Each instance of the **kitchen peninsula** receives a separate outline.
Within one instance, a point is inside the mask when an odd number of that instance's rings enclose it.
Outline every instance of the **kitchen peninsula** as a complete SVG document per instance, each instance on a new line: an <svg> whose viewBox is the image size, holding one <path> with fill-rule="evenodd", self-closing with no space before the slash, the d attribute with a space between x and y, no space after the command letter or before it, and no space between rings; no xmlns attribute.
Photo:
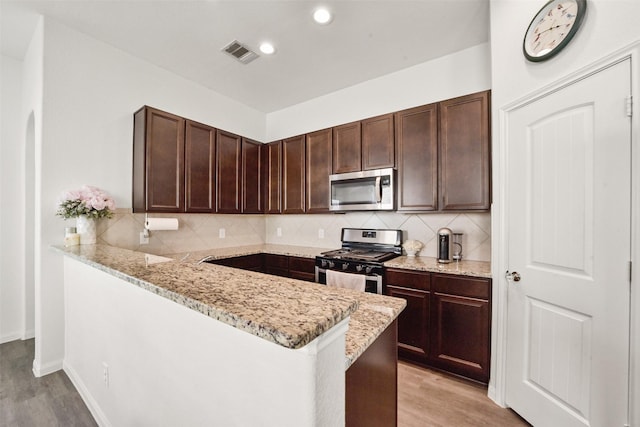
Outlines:
<svg viewBox="0 0 640 427"><path fill-rule="evenodd" d="M395 420L396 410L396 318L405 306L405 300L377 295L328 288L321 285L215 265L195 263L193 259L177 260L101 245L54 248L65 255L66 346L64 367L96 417L103 425L275 425L318 426L349 425L350 416L380 407ZM390 392L382 388L391 380L393 399L387 406L361 398L379 386L380 397ZM379 376L372 370L381 360L389 362Z"/></svg>

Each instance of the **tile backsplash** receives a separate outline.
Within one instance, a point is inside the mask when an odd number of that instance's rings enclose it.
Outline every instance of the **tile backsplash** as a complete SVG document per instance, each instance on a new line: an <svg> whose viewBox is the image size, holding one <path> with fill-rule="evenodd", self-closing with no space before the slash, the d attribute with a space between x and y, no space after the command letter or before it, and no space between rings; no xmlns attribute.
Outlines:
<svg viewBox="0 0 640 427"><path fill-rule="evenodd" d="M437 214L405 214L393 212L361 212L342 214L296 215L231 215L197 214L149 214L153 217L177 217L179 222L179 231L151 231L148 245L141 245L139 236L144 226L145 214L132 214L130 209L118 209L113 218L98 220L98 241L109 245L161 255L226 247L269 243L334 249L340 246L340 232L343 227L362 228L383 228L400 229L405 232L404 238L422 241L425 246L418 255L436 257L437 251L436 231L441 227L448 227L454 231L463 233L463 258L470 260L489 261L491 252L491 217L489 213Z"/></svg>

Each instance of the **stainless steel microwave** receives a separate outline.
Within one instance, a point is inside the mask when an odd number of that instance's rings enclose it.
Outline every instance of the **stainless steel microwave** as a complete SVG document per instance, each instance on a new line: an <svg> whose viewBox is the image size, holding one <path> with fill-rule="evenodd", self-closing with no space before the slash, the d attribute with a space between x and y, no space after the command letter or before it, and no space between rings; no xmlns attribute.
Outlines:
<svg viewBox="0 0 640 427"><path fill-rule="evenodd" d="M356 211L379 210L394 210L395 206L395 170L390 168L365 171L330 175L329 179L330 183L330 211Z"/></svg>

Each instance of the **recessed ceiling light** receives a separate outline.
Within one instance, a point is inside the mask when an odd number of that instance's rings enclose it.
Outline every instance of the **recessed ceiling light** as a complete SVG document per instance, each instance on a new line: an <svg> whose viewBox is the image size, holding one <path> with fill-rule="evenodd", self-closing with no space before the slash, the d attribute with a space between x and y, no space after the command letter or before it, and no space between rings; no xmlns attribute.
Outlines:
<svg viewBox="0 0 640 427"><path fill-rule="evenodd" d="M330 23L332 19L332 16L330 12L325 8L319 8L314 11L313 16L314 20L319 24L324 25Z"/></svg>
<svg viewBox="0 0 640 427"><path fill-rule="evenodd" d="M260 51L265 54L269 55L274 53L275 52L275 48L272 44L268 42L263 42L259 47Z"/></svg>

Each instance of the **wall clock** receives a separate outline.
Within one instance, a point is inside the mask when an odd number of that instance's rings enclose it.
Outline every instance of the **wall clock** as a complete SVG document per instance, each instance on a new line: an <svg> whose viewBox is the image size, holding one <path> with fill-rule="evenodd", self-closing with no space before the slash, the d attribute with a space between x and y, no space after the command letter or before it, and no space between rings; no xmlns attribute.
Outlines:
<svg viewBox="0 0 640 427"><path fill-rule="evenodd" d="M551 0L542 7L532 20L524 36L523 47L524 56L530 61L537 62L543 61L552 57L562 50L571 40L580 27L586 11L586 0Z"/></svg>

